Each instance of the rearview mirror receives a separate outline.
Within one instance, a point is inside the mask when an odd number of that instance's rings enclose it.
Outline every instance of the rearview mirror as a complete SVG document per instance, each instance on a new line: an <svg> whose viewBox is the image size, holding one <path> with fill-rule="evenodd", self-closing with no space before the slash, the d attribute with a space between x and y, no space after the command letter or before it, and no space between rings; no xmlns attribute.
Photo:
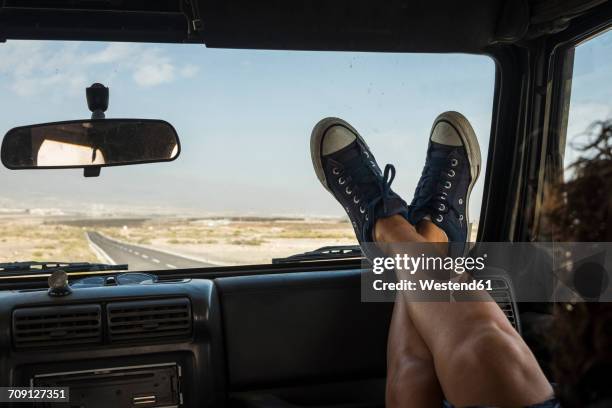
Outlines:
<svg viewBox="0 0 612 408"><path fill-rule="evenodd" d="M35 169L100 167L170 161L176 159L181 151L178 135L170 123L160 120L136 119L111 119L91 120L82 120L59 122L18 127L8 131L3 140L0 154L2 163L9 169Z"/></svg>

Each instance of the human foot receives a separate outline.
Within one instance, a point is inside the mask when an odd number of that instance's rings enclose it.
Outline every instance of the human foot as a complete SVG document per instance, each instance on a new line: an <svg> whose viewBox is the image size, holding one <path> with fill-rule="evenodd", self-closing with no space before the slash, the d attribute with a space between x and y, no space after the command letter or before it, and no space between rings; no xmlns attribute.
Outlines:
<svg viewBox="0 0 612 408"><path fill-rule="evenodd" d="M405 201L390 189L395 173L395 168L389 163L382 172L364 140L354 128L346 122L337 118L325 118L314 127L311 137L311 157L316 174L323 185L338 201L344 208L351 222L363 252L370 259L379 256L376 245L362 245L374 242L373 229L378 219L399 214L408 220L408 207Z"/></svg>
<svg viewBox="0 0 612 408"><path fill-rule="evenodd" d="M435 119L430 136L425 166L417 186L413 200L410 206L409 221L414 225L418 225L423 219L429 219L446 234L449 242L464 242L468 241L469 209L469 198L473 187L479 175L481 164L481 155L476 135L469 122L464 116L457 112L448 111L441 114Z"/></svg>

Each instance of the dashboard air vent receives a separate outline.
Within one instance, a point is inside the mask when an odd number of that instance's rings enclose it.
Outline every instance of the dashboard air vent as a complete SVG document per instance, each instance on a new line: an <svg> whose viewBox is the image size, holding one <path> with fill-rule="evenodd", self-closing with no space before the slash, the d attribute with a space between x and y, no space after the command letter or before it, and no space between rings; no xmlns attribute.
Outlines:
<svg viewBox="0 0 612 408"><path fill-rule="evenodd" d="M190 336L192 328L191 302L186 298L175 298L173 299L121 302L108 303L107 308L108 332L110 341L114 343L144 340L154 340L174 338L182 338Z"/></svg>
<svg viewBox="0 0 612 408"><path fill-rule="evenodd" d="M501 279L491 278L491 282L493 289L493 291L488 292L499 306L515 329L520 332L520 326L516 312L512 294L508 284L505 279Z"/></svg>
<svg viewBox="0 0 612 408"><path fill-rule="evenodd" d="M102 339L101 316L101 307L97 305L84 305L56 306L15 309L13 313L12 329L13 341L15 348L20 349L68 347L79 345L100 344Z"/></svg>

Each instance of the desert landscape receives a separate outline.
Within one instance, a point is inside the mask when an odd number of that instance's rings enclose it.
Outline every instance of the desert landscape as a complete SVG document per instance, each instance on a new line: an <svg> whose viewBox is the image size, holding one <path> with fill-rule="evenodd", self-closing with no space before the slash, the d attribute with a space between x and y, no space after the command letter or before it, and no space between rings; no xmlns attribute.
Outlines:
<svg viewBox="0 0 612 408"><path fill-rule="evenodd" d="M87 236L93 232L99 234L117 245L128 244L137 247L165 252L209 264L221 266L270 263L273 258L280 258L332 245L353 245L357 243L351 226L345 218L272 217L187 217L165 216L113 217L91 217L22 213L0 215L0 262L33 260L40 261L109 262L109 258L100 255L100 249ZM475 227L471 235L475 240Z"/></svg>
<svg viewBox="0 0 612 408"><path fill-rule="evenodd" d="M40 261L72 261L99 262L99 260L91 249L81 229L74 226L58 224L49 224L47 218L23 216L2 216L0 220L0 262L29 261L33 260Z"/></svg>
<svg viewBox="0 0 612 408"><path fill-rule="evenodd" d="M283 257L329 245L350 245L356 243L352 228L346 220L332 219L233 217L227 218L132 218L108 219L56 217L17 216L9 217L5 216L0 219L0 262L10 262L18 260L74 261L98 262L103 261L91 247L86 236L86 231L94 231L114 240L177 254L219 265L231 265L269 263L272 258Z"/></svg>

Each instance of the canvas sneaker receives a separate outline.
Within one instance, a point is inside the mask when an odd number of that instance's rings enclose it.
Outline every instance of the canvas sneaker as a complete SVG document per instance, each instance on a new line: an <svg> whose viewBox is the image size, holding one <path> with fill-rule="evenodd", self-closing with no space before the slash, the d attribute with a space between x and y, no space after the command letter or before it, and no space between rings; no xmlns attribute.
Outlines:
<svg viewBox="0 0 612 408"><path fill-rule="evenodd" d="M351 125L341 119L335 118L325 118L314 127L311 137L311 157L316 174L322 184L336 199L341 204L348 215L365 256L370 259L383 255L378 252L376 245L362 245L373 242L373 228L378 219L398 214L408 219L408 204L390 189L395 175L395 168L388 163L382 171L378 165L372 153L363 139Z"/></svg>
<svg viewBox="0 0 612 408"><path fill-rule="evenodd" d="M465 243L468 239L469 215L469 200L472 189L479 175L481 166L481 153L476 135L468 120L458 112L449 111L441 114L434 121L430 135L425 165L410 206L409 221L415 226L426 217L445 232L450 243ZM451 251L457 255L465 250L465 245L451 245Z"/></svg>

